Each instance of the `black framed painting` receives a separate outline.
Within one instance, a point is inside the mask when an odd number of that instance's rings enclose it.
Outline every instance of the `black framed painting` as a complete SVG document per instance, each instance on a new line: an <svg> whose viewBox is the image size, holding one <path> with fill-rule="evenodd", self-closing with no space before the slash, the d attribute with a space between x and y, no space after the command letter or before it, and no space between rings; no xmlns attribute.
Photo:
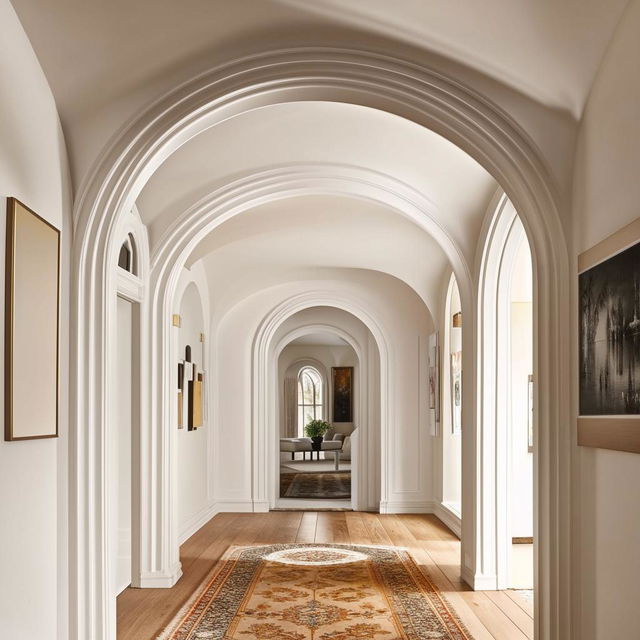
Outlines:
<svg viewBox="0 0 640 640"><path fill-rule="evenodd" d="M640 452L640 218L579 256L579 399L578 444L585 446Z"/></svg>

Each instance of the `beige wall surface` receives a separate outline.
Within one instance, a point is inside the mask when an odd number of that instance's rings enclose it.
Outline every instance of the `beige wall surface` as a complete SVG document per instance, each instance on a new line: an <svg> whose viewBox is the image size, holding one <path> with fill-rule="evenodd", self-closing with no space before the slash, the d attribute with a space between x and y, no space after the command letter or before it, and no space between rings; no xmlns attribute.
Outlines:
<svg viewBox="0 0 640 640"><path fill-rule="evenodd" d="M637 65L640 58L640 2L632 0L604 60L591 93L582 124L577 149L574 189L574 257L640 216L640 181L637 176L640 162L640 82ZM640 511L640 455L628 453L576 447L578 466L575 489L580 516L574 523L579 560L579 570L581 629L578 636L583 640L637 637L640 626L640 609L637 605L640 548L638 544L638 515Z"/></svg>
<svg viewBox="0 0 640 640"><path fill-rule="evenodd" d="M5 225L6 196L16 197L62 231L61 381L60 438L12 442L0 441L0 637L16 640L50 640L67 638L67 546L67 493L68 405L66 391L68 387L68 314L70 189L65 148L55 104L46 80L29 42L8 0L0 0L0 245L0 269L4 269Z"/></svg>

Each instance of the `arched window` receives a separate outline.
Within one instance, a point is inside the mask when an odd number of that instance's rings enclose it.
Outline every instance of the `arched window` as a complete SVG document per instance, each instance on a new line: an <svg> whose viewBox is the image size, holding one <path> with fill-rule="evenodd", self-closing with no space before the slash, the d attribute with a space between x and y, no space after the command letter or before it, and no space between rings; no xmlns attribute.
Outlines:
<svg viewBox="0 0 640 640"><path fill-rule="evenodd" d="M137 275L137 255L135 243L132 235L128 233L127 237L121 247L118 258L118 266L128 272Z"/></svg>
<svg viewBox="0 0 640 640"><path fill-rule="evenodd" d="M319 372L313 367L305 367L300 370L298 377L298 432L300 436L304 436L304 427L310 420L317 419L323 419L323 399L322 378Z"/></svg>

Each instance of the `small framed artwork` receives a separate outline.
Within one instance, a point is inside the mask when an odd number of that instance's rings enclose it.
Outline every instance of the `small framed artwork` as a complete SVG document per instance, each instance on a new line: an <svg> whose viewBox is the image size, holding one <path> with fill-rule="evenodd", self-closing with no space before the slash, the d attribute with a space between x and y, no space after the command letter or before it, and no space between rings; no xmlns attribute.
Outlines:
<svg viewBox="0 0 640 640"><path fill-rule="evenodd" d="M533 423L534 425L533 416L534 398L533 375L528 375L527 398L527 434L528 452L533 454Z"/></svg>
<svg viewBox="0 0 640 640"><path fill-rule="evenodd" d="M333 389L333 422L353 422L353 367L332 367Z"/></svg>
<svg viewBox="0 0 640 640"><path fill-rule="evenodd" d="M438 430L437 426L440 422L440 359L438 333L436 332L429 336L428 376L429 408L433 411L434 423L434 431L433 435L437 435Z"/></svg>
<svg viewBox="0 0 640 640"><path fill-rule="evenodd" d="M5 316L5 440L10 441L58 437L59 359L59 329L60 231L15 198L7 198Z"/></svg>
<svg viewBox="0 0 640 640"><path fill-rule="evenodd" d="M184 375L185 367L183 362L179 362L178 365L177 390L177 423L178 429L184 429L184 398L185 392Z"/></svg>
<svg viewBox="0 0 640 640"><path fill-rule="evenodd" d="M202 373L198 373L195 364L193 370L193 378L188 383L189 392L188 415L188 430L196 430L203 426L203 385L204 379Z"/></svg>
<svg viewBox="0 0 640 640"><path fill-rule="evenodd" d="M461 385L462 353L460 350L451 354L450 377L451 375L451 400L452 422L452 434L460 434L462 429L461 421L462 393Z"/></svg>
<svg viewBox="0 0 640 640"><path fill-rule="evenodd" d="M579 398L578 445L640 453L640 219L637 220L579 256Z"/></svg>

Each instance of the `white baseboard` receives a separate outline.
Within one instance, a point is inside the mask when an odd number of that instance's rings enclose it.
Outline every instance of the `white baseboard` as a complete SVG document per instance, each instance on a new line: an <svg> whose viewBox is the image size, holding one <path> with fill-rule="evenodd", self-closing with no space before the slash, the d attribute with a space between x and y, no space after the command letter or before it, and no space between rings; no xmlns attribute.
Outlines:
<svg viewBox="0 0 640 640"><path fill-rule="evenodd" d="M138 584L132 585L139 588L171 588L176 584L182 575L181 563L177 562L169 573L152 572L141 575Z"/></svg>
<svg viewBox="0 0 640 640"><path fill-rule="evenodd" d="M444 503L434 503L434 509L433 513L446 525L459 540L461 537L461 519L459 515L454 512Z"/></svg>
<svg viewBox="0 0 640 640"><path fill-rule="evenodd" d="M235 500L218 500L213 502L196 514L187 520L180 529L178 539L178 543L181 545L212 519L216 515L220 513L269 512L269 505L267 501Z"/></svg>
<svg viewBox="0 0 640 640"><path fill-rule="evenodd" d="M261 502L249 500L229 500L223 499L215 501L215 506L216 508L215 513L235 513L254 512L254 505L261 504Z"/></svg>
<svg viewBox="0 0 640 640"><path fill-rule="evenodd" d="M253 501L252 504L253 508L252 511L258 513L264 513L270 511L270 505L268 501L263 500L261 501Z"/></svg>
<svg viewBox="0 0 640 640"><path fill-rule="evenodd" d="M434 512L434 505L432 501L381 501L380 506L380 514L430 514Z"/></svg>
<svg viewBox="0 0 640 640"><path fill-rule="evenodd" d="M178 543L181 545L207 523L213 517L219 512L216 509L216 503L211 503L186 521L180 528L178 536Z"/></svg>
<svg viewBox="0 0 640 640"><path fill-rule="evenodd" d="M473 571L467 567L462 567L461 574L462 579L475 591L492 591L497 590L497 576L495 575L486 576L480 575L474 575Z"/></svg>
<svg viewBox="0 0 640 640"><path fill-rule="evenodd" d="M276 500L275 507L277 509L294 509L305 510L326 509L351 509L352 505L351 501L338 499L334 500L285 498L280 498Z"/></svg>

